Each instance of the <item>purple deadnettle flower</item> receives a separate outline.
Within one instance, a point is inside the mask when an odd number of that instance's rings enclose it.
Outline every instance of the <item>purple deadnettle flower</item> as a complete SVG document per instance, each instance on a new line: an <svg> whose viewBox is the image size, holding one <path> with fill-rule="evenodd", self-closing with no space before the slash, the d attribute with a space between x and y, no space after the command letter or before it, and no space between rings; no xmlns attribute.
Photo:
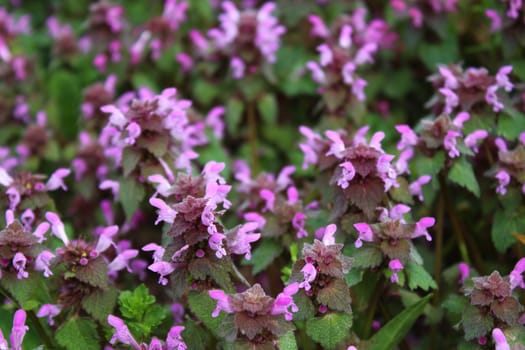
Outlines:
<svg viewBox="0 0 525 350"><path fill-rule="evenodd" d="M494 341L495 345L495 350L510 350L511 348L507 341L507 340L504 334L500 328L494 328L492 331L492 337Z"/></svg>
<svg viewBox="0 0 525 350"><path fill-rule="evenodd" d="M389 268L392 272L391 281L392 283L396 283L399 282L398 272L400 272L404 267L400 260L396 259L389 261Z"/></svg>

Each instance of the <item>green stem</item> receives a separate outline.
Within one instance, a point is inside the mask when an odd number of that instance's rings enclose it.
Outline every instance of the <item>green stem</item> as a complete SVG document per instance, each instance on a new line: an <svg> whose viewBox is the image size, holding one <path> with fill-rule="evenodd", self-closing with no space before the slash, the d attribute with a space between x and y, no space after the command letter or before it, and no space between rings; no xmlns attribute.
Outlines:
<svg viewBox="0 0 525 350"><path fill-rule="evenodd" d="M32 310L25 310L28 317L32 325L39 335L42 341L47 349L53 349L57 348L41 324L39 319ZM17 302L15 298L11 296L9 292L4 289L5 288L0 287L0 293L6 298L10 300L14 303L17 309L23 309L19 303Z"/></svg>
<svg viewBox="0 0 525 350"><path fill-rule="evenodd" d="M251 287L251 285L248 281L237 268L235 265L235 264L232 263L232 269L236 278L242 283L249 288Z"/></svg>
<svg viewBox="0 0 525 350"><path fill-rule="evenodd" d="M438 287L438 288L434 295L434 302L436 305L439 301L439 290L440 286L442 265L443 255L443 236L444 232L443 228L444 210L445 200L444 196L443 191L440 191L438 206L437 217L436 229L435 250L434 279Z"/></svg>
<svg viewBox="0 0 525 350"><path fill-rule="evenodd" d="M252 172L255 176L258 172L258 157L257 146L258 142L257 131L257 121L256 117L255 104L252 102L247 102L247 111L248 133L248 137L250 148L250 164Z"/></svg>
<svg viewBox="0 0 525 350"><path fill-rule="evenodd" d="M369 304L369 308L365 318L364 328L362 332L363 334L362 339L368 339L370 336L373 321L379 300L383 292L384 278L385 277L381 276L377 284L371 299L371 304Z"/></svg>

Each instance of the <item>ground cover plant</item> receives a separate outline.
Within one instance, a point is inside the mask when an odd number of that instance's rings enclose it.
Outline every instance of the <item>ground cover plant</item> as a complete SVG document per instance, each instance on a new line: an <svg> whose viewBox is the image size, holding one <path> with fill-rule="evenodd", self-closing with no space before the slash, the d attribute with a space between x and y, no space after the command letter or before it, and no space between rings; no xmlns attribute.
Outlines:
<svg viewBox="0 0 525 350"><path fill-rule="evenodd" d="M258 349L525 349L525 253L525 49L525 4L520 0L392 0L388 1L278 0L48 1L0 0L0 345L0 349Z"/></svg>

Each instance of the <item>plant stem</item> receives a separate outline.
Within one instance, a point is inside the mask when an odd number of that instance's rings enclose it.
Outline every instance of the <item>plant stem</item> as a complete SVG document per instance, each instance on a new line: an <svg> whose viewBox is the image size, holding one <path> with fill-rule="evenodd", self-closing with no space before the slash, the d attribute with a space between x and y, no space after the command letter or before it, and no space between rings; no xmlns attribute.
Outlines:
<svg viewBox="0 0 525 350"><path fill-rule="evenodd" d="M254 175L258 173L258 157L257 146L258 142L257 131L257 122L256 115L255 106L254 102L247 102L247 111L248 133L248 137L250 149L250 164L251 170Z"/></svg>
<svg viewBox="0 0 525 350"><path fill-rule="evenodd" d="M434 273L434 279L438 287L434 295L434 303L437 304L440 298L439 293L441 277L442 264L443 256L443 232L444 234L443 226L444 212L445 198L442 190L440 192L438 204L437 218L436 229L436 238Z"/></svg>
<svg viewBox="0 0 525 350"><path fill-rule="evenodd" d="M32 325L35 329L39 335L42 341L47 349L55 349L56 347L44 328L41 324L38 318L32 310L25 310L28 317ZM15 298L11 296L9 292L4 289L5 288L0 287L0 293L6 298L10 300L16 305L17 309L23 309L19 303L17 302Z"/></svg>
<svg viewBox="0 0 525 350"><path fill-rule="evenodd" d="M235 264L232 263L232 269L235 275L239 281L249 288L252 286L237 268L235 265Z"/></svg>
<svg viewBox="0 0 525 350"><path fill-rule="evenodd" d="M384 278L385 277L381 276L377 284L371 299L371 303L367 312L365 320L362 339L368 339L370 336L373 321L379 300L383 292Z"/></svg>

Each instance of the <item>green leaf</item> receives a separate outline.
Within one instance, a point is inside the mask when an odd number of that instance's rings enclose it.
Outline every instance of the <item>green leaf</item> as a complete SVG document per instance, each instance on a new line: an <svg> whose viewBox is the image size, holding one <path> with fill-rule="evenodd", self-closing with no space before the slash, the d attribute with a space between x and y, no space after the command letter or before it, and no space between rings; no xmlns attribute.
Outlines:
<svg viewBox="0 0 525 350"><path fill-rule="evenodd" d="M123 175L126 177L130 175L136 167L141 157L141 153L133 148L127 147L123 149L122 160Z"/></svg>
<svg viewBox="0 0 525 350"><path fill-rule="evenodd" d="M111 285L107 291L102 290L98 290L92 293L82 300L82 305L83 309L95 319L101 323L106 324L107 316L112 313L116 303L118 294L118 290Z"/></svg>
<svg viewBox="0 0 525 350"><path fill-rule="evenodd" d="M119 200L123 207L125 213L128 220L132 218L146 194L145 191L144 186L138 183L134 180L130 178L120 180Z"/></svg>
<svg viewBox="0 0 525 350"><path fill-rule="evenodd" d="M447 298L443 303L442 306L451 313L455 314L459 314L463 313L464 310L467 305L469 305L468 299L464 296L456 294L450 294Z"/></svg>
<svg viewBox="0 0 525 350"><path fill-rule="evenodd" d="M411 290L418 288L425 290L423 291L428 291L430 288L435 289L437 288L437 285L430 274L428 273L422 265L417 264L412 261L408 261L405 267L405 271L408 276L408 285Z"/></svg>
<svg viewBox="0 0 525 350"><path fill-rule="evenodd" d="M150 295L147 287L143 283L134 290L132 291L125 291L121 292L118 298L119 306L121 312L123 316L130 319L134 319L139 321L143 319L145 312L155 303L156 299L154 296Z"/></svg>
<svg viewBox="0 0 525 350"><path fill-rule="evenodd" d="M306 332L312 339L320 344L327 349L335 349L337 345L349 335L352 324L353 318L351 314L334 313L330 313L320 318L315 318L307 320L306 325Z"/></svg>
<svg viewBox="0 0 525 350"><path fill-rule="evenodd" d="M358 284L358 283L362 281L363 277L363 271L359 269L351 269L345 276L346 284L347 282L348 287L351 287Z"/></svg>
<svg viewBox="0 0 525 350"><path fill-rule="evenodd" d="M191 320L185 320L185 328L182 333L182 337L188 347L188 349L203 350L209 349L211 338L210 333L199 326Z"/></svg>
<svg viewBox="0 0 525 350"><path fill-rule="evenodd" d="M217 336L217 332L220 326L226 315L225 313L221 312L215 319L211 315L216 306L217 301L210 298L207 291L205 291L200 293L190 292L188 296L188 302L190 310L194 313L215 336Z"/></svg>
<svg viewBox="0 0 525 350"><path fill-rule="evenodd" d="M360 248L356 249L353 255L354 259L353 268L359 268L364 269L377 266L381 263L383 259L382 254L380 250L374 247L365 244Z"/></svg>
<svg viewBox="0 0 525 350"><path fill-rule="evenodd" d="M227 127L229 133L234 134L237 132L242 119L242 115L244 111L244 106L243 102L239 99L234 97L229 99L226 104L226 112L225 119Z"/></svg>
<svg viewBox="0 0 525 350"><path fill-rule="evenodd" d="M151 89L152 91L157 92L160 90L155 80L152 76L151 74L143 73L139 72L135 72L131 78L131 80L132 84L135 89L138 89L142 87L147 87Z"/></svg>
<svg viewBox="0 0 525 350"><path fill-rule="evenodd" d="M78 78L75 74L62 70L53 73L49 81L48 91L53 104L57 109L56 113L58 118L55 122L57 124L55 130L60 131L64 137L70 140L75 139L78 133L79 125L78 126L80 112L79 107L82 101L80 83Z"/></svg>
<svg viewBox="0 0 525 350"><path fill-rule="evenodd" d="M414 158L412 162L415 172L419 175L423 175L427 174L432 176L438 173L442 168L445 161L445 153L442 151L437 151L432 158L421 156Z"/></svg>
<svg viewBox="0 0 525 350"><path fill-rule="evenodd" d="M495 214L493 220L491 233L493 244L500 253L506 252L505 251L516 242L515 233L523 233L525 229L525 217L521 214L513 210L498 210Z"/></svg>
<svg viewBox="0 0 525 350"><path fill-rule="evenodd" d="M429 301L432 295L430 294L420 300L403 311L392 319L375 334L371 339L371 350L387 350L394 349L403 339L419 316L423 313L425 307Z"/></svg>
<svg viewBox="0 0 525 350"><path fill-rule="evenodd" d="M525 115L513 108L508 107L503 110L505 114L501 115L498 119L497 130L497 134L504 137L509 140L513 140L517 139L520 134L525 128Z"/></svg>
<svg viewBox="0 0 525 350"><path fill-rule="evenodd" d="M255 275L267 268L274 260L277 257L281 254L284 249L282 245L275 240L271 239L266 239L261 241L260 245L253 250L251 259L248 261L243 261L244 265L253 265L252 273Z"/></svg>
<svg viewBox="0 0 525 350"><path fill-rule="evenodd" d="M257 108L261 116L264 123L271 126L275 125L277 120L278 112L278 104L275 95L270 93L266 93L257 100Z"/></svg>
<svg viewBox="0 0 525 350"><path fill-rule="evenodd" d="M463 313L462 322L466 340L470 340L478 338L485 335L493 328L494 324L492 317L489 315L484 314L476 307L472 306L468 306L466 310Z"/></svg>
<svg viewBox="0 0 525 350"><path fill-rule="evenodd" d="M477 197L481 196L480 195L480 188L477 180L474 173L472 166L464 157L455 162L450 171L449 175L449 179L453 182L467 189L471 192Z"/></svg>
<svg viewBox="0 0 525 350"><path fill-rule="evenodd" d="M279 340L279 349L282 350L296 350L298 349L295 337L294 332L289 332L282 336Z"/></svg>
<svg viewBox="0 0 525 350"><path fill-rule="evenodd" d="M298 312L293 315L294 320L305 320L311 318L315 315L316 311L315 307L310 299L303 290L301 290L293 296L294 301L298 308Z"/></svg>
<svg viewBox="0 0 525 350"><path fill-rule="evenodd" d="M39 301L42 303L46 303L50 302L48 294L48 287L44 282L42 276L36 273L31 273L28 278L18 280L16 274L8 273L10 274L4 273L0 281L0 286L8 290L12 297L26 310L34 309L35 301Z"/></svg>
<svg viewBox="0 0 525 350"><path fill-rule="evenodd" d="M87 350L96 350L100 349L100 345L95 322L86 318L71 318L56 332L55 337L58 343L59 344L69 350L76 350L80 349Z"/></svg>
<svg viewBox="0 0 525 350"><path fill-rule="evenodd" d="M205 105L209 105L213 100L221 91L221 85L211 83L203 79L198 79L193 86L193 97L200 102Z"/></svg>

